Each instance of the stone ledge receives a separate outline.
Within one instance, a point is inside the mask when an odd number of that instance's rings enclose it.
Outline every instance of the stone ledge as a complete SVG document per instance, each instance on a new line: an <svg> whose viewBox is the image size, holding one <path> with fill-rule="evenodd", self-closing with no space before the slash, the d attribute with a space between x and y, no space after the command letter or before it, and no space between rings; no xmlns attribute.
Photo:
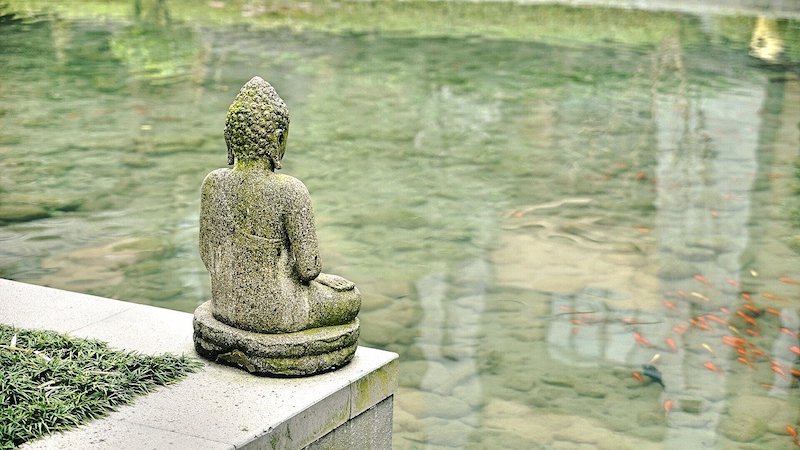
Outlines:
<svg viewBox="0 0 800 450"><path fill-rule="evenodd" d="M65 433L58 433L24 445L28 449L60 448L105 449L171 448L180 449L285 448L304 448L392 396L397 386L397 354L359 346L353 360L342 369L306 378L268 378L255 376L235 368L209 363L199 372L174 385L158 389L102 419ZM191 314L0 279L0 322L24 328L47 329L105 341L116 348L154 354L166 352L193 355L205 362L194 351ZM361 417L386 417L386 406L381 414L371 413ZM383 423L380 434L391 433Z"/></svg>

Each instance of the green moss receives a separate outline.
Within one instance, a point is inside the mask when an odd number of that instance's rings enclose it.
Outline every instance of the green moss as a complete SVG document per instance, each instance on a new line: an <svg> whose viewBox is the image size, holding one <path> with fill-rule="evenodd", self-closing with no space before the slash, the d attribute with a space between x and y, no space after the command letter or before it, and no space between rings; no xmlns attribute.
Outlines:
<svg viewBox="0 0 800 450"><path fill-rule="evenodd" d="M187 357L170 355L151 356L112 350L104 342L73 338L49 331L23 330L0 324L0 425L0 448L10 448L55 431L64 431L106 414L117 406L128 403L136 396L152 391L157 386L173 383L199 368L200 362Z"/></svg>

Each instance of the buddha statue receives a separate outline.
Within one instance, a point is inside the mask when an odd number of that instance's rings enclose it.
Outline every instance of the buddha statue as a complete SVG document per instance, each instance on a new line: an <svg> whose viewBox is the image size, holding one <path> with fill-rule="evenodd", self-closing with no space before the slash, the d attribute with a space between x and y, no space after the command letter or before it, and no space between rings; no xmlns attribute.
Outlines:
<svg viewBox="0 0 800 450"><path fill-rule="evenodd" d="M228 111L224 134L231 168L217 169L208 174L202 184L200 223L200 253L211 280L211 300L201 305L195 312L195 347L201 355L257 373L271 375L307 375L333 369L347 363L356 350L359 325L357 317L360 306L360 293L353 283L339 276L321 273L321 265L310 196L306 186L296 178L276 172L285 153L289 121L287 107L271 85L259 77L254 77L242 87Z"/></svg>

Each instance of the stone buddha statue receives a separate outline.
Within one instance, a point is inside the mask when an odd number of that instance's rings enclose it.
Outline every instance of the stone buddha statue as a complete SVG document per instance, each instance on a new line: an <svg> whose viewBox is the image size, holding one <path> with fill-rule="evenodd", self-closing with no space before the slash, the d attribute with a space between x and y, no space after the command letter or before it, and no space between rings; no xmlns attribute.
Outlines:
<svg viewBox="0 0 800 450"><path fill-rule="evenodd" d="M289 121L287 107L271 85L259 77L254 77L243 86L228 111L224 134L232 169L220 168L208 174L202 184L200 223L200 255L210 275L212 298L195 310L195 347L200 355L256 373L272 375L308 375L340 367L350 361L356 349L359 326L357 316L360 306L360 293L353 283L341 277L322 273L310 195L305 185L294 177L277 173L286 148Z"/></svg>

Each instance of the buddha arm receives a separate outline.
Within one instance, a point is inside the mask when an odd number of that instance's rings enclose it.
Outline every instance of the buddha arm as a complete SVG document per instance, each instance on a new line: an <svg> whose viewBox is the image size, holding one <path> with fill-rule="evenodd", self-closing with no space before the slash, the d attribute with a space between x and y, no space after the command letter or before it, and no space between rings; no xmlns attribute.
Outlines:
<svg viewBox="0 0 800 450"><path fill-rule="evenodd" d="M299 180L295 180L291 201L287 208L287 213L285 217L285 224L291 248L295 261L295 269L302 282L308 282L316 278L321 270L321 265L314 221L314 216L310 196L306 187Z"/></svg>

